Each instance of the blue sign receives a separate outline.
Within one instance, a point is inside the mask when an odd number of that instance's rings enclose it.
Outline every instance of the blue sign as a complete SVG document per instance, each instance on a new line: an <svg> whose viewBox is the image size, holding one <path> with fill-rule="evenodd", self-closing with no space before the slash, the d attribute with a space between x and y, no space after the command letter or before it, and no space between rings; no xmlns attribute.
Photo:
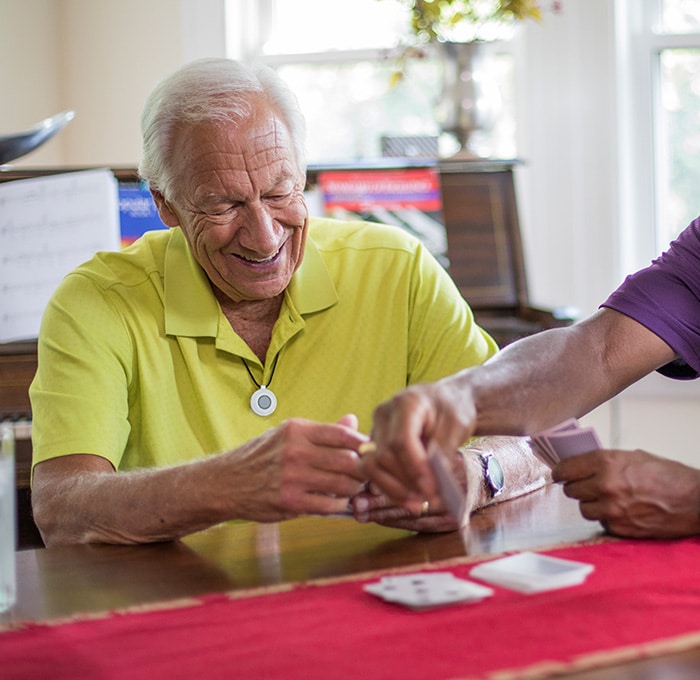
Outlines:
<svg viewBox="0 0 700 680"><path fill-rule="evenodd" d="M137 239L147 231L155 229L163 229L167 228L161 221L153 199L145 183L125 183L119 182L119 203L121 238L122 246L128 245Z"/></svg>

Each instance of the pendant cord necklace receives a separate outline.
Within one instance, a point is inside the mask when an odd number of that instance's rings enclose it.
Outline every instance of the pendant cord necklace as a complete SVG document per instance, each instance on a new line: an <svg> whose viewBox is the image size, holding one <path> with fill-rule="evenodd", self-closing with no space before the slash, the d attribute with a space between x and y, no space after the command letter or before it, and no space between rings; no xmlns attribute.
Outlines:
<svg viewBox="0 0 700 680"><path fill-rule="evenodd" d="M267 386L256 381L249 366L243 356L241 359L252 381L257 388L251 396L250 401L251 410L257 415L262 416L267 416L272 414L276 410L277 404L277 400L276 396L269 388L273 379L279 358L279 352L275 358L272 368L269 382Z"/></svg>

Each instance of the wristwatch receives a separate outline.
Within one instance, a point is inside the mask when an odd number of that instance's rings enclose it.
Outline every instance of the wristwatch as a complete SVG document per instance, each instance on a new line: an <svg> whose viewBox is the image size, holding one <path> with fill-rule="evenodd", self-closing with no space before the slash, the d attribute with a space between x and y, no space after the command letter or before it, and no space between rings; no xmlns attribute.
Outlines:
<svg viewBox="0 0 700 680"><path fill-rule="evenodd" d="M481 462L484 475L484 480L487 488L492 499L497 496L503 491L504 485L504 474L501 466L497 459L492 453L479 452Z"/></svg>

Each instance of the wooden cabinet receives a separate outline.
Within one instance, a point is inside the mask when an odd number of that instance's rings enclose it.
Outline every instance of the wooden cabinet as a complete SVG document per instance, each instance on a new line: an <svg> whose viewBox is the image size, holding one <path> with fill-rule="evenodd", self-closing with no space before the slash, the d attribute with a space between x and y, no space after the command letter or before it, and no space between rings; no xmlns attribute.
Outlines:
<svg viewBox="0 0 700 680"><path fill-rule="evenodd" d="M444 220L448 244L449 272L473 310L477 320L494 338L501 347L520 338L548 328L569 325L573 320L552 310L538 308L530 305L526 272L514 183L514 161L459 161L447 160L439 164Z"/></svg>
<svg viewBox="0 0 700 680"><path fill-rule="evenodd" d="M37 364L36 342L0 343L0 419L10 419L14 421L31 417L31 408L28 393L28 387L36 372Z"/></svg>
<svg viewBox="0 0 700 680"><path fill-rule="evenodd" d="M16 423L28 422L31 417L31 410L28 393L28 388L35 374L37 365L36 342L31 342L0 344L0 420L10 420ZM31 442L29 436L29 428L16 427L15 461L16 473L18 532L18 544L20 548L35 547L43 545L31 515L30 481L31 467Z"/></svg>

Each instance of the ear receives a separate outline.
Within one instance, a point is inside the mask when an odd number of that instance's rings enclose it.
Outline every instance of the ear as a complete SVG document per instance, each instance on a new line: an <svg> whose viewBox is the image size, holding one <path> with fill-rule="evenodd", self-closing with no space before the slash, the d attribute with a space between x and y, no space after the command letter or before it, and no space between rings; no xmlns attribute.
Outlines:
<svg viewBox="0 0 700 680"><path fill-rule="evenodd" d="M151 194L158 211L161 220L166 226L171 227L180 226L180 220L177 214L173 210L162 194L155 190L151 190Z"/></svg>

